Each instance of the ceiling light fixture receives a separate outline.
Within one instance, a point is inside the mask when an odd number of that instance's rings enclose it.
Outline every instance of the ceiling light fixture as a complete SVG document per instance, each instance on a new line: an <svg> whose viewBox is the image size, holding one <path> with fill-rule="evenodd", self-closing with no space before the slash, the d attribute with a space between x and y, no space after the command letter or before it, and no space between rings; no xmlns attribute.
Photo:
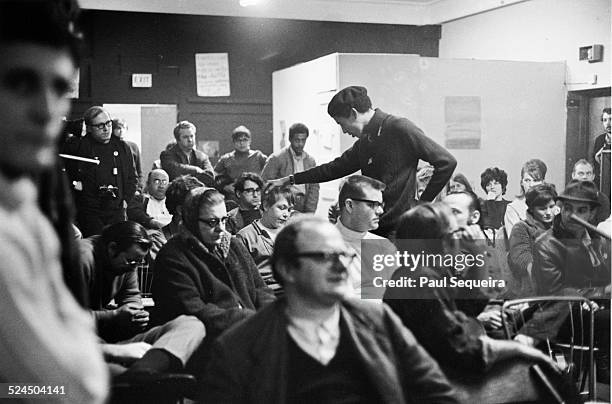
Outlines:
<svg viewBox="0 0 612 404"><path fill-rule="evenodd" d="M240 0L239 2L240 6L245 7L250 7L259 5L264 3L266 1L264 0Z"/></svg>

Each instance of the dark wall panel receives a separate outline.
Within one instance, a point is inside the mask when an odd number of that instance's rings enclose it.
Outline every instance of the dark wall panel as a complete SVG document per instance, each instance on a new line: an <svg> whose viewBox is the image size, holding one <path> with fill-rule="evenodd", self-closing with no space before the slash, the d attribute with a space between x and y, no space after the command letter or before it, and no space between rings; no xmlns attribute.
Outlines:
<svg viewBox="0 0 612 404"><path fill-rule="evenodd" d="M75 100L72 117L77 118L88 106L105 103L178 104L179 120L187 119L198 125L198 134L209 140L219 140L222 153L231 149L230 130L239 124L244 124L253 130L253 147L270 154L272 148L272 72L334 52L391 53L412 53L424 56L438 56L440 26L413 26L345 23L230 17L176 15L98 11L85 11L83 18L83 27L89 44L81 68L80 100ZM210 53L227 52L229 56L231 96L210 98L196 97L195 53ZM131 89L131 73L153 73L153 87L149 89Z"/></svg>

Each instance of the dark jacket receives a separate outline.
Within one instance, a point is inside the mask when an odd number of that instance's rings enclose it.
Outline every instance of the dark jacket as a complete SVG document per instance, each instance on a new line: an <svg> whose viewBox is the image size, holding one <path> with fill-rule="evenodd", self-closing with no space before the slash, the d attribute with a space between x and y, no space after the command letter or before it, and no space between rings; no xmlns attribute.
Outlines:
<svg viewBox="0 0 612 404"><path fill-rule="evenodd" d="M93 313L100 331L104 332L106 328L112 327L111 320L114 315L105 307L114 299L115 305L119 306L129 303L141 304L141 297L136 269L120 275L112 276L110 264L105 247L101 240L100 236L94 236L79 241L80 261L80 267L89 296L89 308Z"/></svg>
<svg viewBox="0 0 612 404"><path fill-rule="evenodd" d="M207 335L217 336L233 324L247 317L274 299L272 292L266 287L253 260L243 244L232 238L227 257L221 260L217 254L210 253L207 248L187 230L183 229L180 233L171 238L159 252L154 265L154 275L152 291L156 306L156 323L162 324L182 314L193 315L202 321L206 327Z"/></svg>
<svg viewBox="0 0 612 404"><path fill-rule="evenodd" d="M383 301L388 304L400 318L405 326L412 330L416 338L439 363L442 367L455 368L472 372L484 372L489 365L488 354L480 338L485 333L475 318L469 317L458 308L455 300L457 288L447 287L438 287L434 288L426 287L402 288L387 288ZM418 286L420 277L438 281L451 276L450 272L443 268L433 268L422 267L412 272L410 268L402 267L393 274L393 279L400 279L404 277L415 279Z"/></svg>
<svg viewBox="0 0 612 404"><path fill-rule="evenodd" d="M513 290L513 297L519 298L535 296L536 292L535 284L532 276L527 269L530 263L532 266L531 270L533 274L533 252L536 238L548 229L542 223L538 222L528 212L526 219L519 222L513 226L509 240L508 264L515 282Z"/></svg>
<svg viewBox="0 0 612 404"><path fill-rule="evenodd" d="M151 198L149 195L137 194L129 202L127 208L127 219L136 222L140 224L146 228L153 228L151 224L154 218L150 216L146 213L149 200Z"/></svg>
<svg viewBox="0 0 612 404"><path fill-rule="evenodd" d="M580 240L575 238L573 234L564 229L561 220L561 215L557 215L554 220L553 227L540 236L535 242L534 271L537 286L538 294L543 295L555 295L566 289L574 291L587 298L603 297L603 287L610 285L610 243L596 234L590 234L594 248L601 262L600 266L593 266L586 248Z"/></svg>
<svg viewBox="0 0 612 404"><path fill-rule="evenodd" d="M297 184L316 183L331 181L361 170L362 174L379 180L387 185L383 193L383 199L386 205L385 211L381 218L377 234L388 234L392 231L399 216L415 204L417 163L422 160L434 165L435 171L427 187L421 195L422 201L432 201L438 194L449 180L456 166L456 160L448 151L428 137L413 123L406 119L387 114L376 108L375 114L363 130L364 137L358 140L339 157L330 162L300 173L296 173L294 177Z"/></svg>
<svg viewBox="0 0 612 404"><path fill-rule="evenodd" d="M534 265L533 272L536 283L538 295L575 296L580 296L592 299L610 299L610 293L605 291L606 286L610 285L610 242L601 238L595 234L590 234L594 250L602 265L594 266L582 241L566 230L561 223L561 215L557 215L554 220L553 227L542 234L536 239L534 253ZM521 328L520 333L524 334L539 340L556 337L569 314L566 303L552 303L534 313L533 317Z"/></svg>
<svg viewBox="0 0 612 404"><path fill-rule="evenodd" d="M405 403L457 403L446 378L436 363L416 341L412 334L386 306L353 299L343 302L341 306L341 320L350 332L350 339L357 351L372 385L377 387L381 402L398 404ZM287 359L287 323L284 300L279 300L247 320L231 329L219 338L214 347L202 388L203 396L211 403L286 403Z"/></svg>
<svg viewBox="0 0 612 404"><path fill-rule="evenodd" d="M266 181L280 178L295 174L294 160L289 146L276 153L270 155L261 173L262 178ZM315 213L318 204L320 185L317 183L310 183L305 185L305 191L304 200L301 206L296 207L297 210L306 213ZM316 167L316 160L303 150L303 161L304 171Z"/></svg>
<svg viewBox="0 0 612 404"><path fill-rule="evenodd" d="M101 185L110 185L106 183L99 183L97 180L97 165L90 163L71 160L65 160L65 167L70 181L81 181L83 189L75 193L75 201L78 208L91 208L96 209L100 203L99 188ZM118 195L121 200L130 201L134 195L137 188L137 177L131 149L127 143L112 135L107 145L119 153L116 157L116 166L120 173L120 178L123 180L117 184L110 184L119 187ZM97 143L89 134L81 138L70 138L63 147L61 152L91 159L97 158L93 150Z"/></svg>
<svg viewBox="0 0 612 404"><path fill-rule="evenodd" d="M176 177L189 174L195 176L206 185L210 186L214 185L214 175L213 168L207 155L199 150L193 149L189 161L187 157L181 150L178 144L168 150L160 152L161 167L168 173L170 181L174 180ZM205 170L205 175L197 174L197 167Z"/></svg>

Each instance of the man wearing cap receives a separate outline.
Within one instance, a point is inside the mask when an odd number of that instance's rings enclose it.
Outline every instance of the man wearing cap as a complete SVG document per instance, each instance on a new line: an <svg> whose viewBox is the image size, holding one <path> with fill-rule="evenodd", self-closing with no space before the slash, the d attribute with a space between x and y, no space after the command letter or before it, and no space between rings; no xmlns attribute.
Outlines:
<svg viewBox="0 0 612 404"><path fill-rule="evenodd" d="M112 135L112 122L110 113L100 106L94 106L86 110L83 116L86 127L87 133L83 138L71 137L62 152L98 161L98 164L81 161L66 161L66 170L73 185L77 212L77 224L85 237L101 233L104 226L125 220L125 207L135 194L137 187L137 175L131 149L125 142Z"/></svg>
<svg viewBox="0 0 612 404"><path fill-rule="evenodd" d="M173 133L177 143L169 149L165 150L160 153L161 168L168 173L170 181L182 175L193 175L206 185L210 185L214 184L214 177L213 168L207 155L196 148L196 128L194 124L188 121L181 121L174 128Z"/></svg>
<svg viewBox="0 0 612 404"><path fill-rule="evenodd" d="M600 299L605 302L606 308L595 312L595 344L603 351L609 353L610 339L609 327L610 271L610 241L587 229L572 219L573 215L592 224L599 207L596 185L592 182L572 180L558 198L561 203L561 213L554 218L552 227L535 240L533 274L536 281L537 294L542 296L551 295L578 295L594 300ZM565 304L550 305L546 311L534 314L533 318L527 322L515 339L529 345L534 345L548 338L555 338L568 318L568 312Z"/></svg>
<svg viewBox="0 0 612 404"><path fill-rule="evenodd" d="M456 160L448 151L429 138L412 121L385 113L379 109L373 110L366 88L353 85L342 90L334 96L328 105L328 113L341 127L344 132L358 139L354 145L333 161L299 173L271 181L271 185L298 184L327 182L361 170L362 174L383 182L386 186L383 196L387 208L381 218L380 226L376 233L383 236L387 235L392 231L399 216L416 203L415 199L417 183L416 179L417 165L420 159L434 166L434 173L428 185L421 195L420 201L432 201L449 180L456 166Z"/></svg>
<svg viewBox="0 0 612 404"><path fill-rule="evenodd" d="M259 175L263 168L268 157L259 150L250 150L251 140L251 131L246 127L241 125L232 130L232 140L234 147L233 151L225 154L221 157L215 167L215 171L216 175L225 175L229 177L234 181L244 172L252 172Z"/></svg>

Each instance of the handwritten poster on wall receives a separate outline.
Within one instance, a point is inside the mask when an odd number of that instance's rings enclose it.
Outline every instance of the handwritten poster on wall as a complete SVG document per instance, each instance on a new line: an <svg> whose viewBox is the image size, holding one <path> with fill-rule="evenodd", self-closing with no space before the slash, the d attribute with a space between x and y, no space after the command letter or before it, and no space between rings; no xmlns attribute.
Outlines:
<svg viewBox="0 0 612 404"><path fill-rule="evenodd" d="M230 96L229 68L228 53L195 53L196 71L197 95L203 97L209 97Z"/></svg>

